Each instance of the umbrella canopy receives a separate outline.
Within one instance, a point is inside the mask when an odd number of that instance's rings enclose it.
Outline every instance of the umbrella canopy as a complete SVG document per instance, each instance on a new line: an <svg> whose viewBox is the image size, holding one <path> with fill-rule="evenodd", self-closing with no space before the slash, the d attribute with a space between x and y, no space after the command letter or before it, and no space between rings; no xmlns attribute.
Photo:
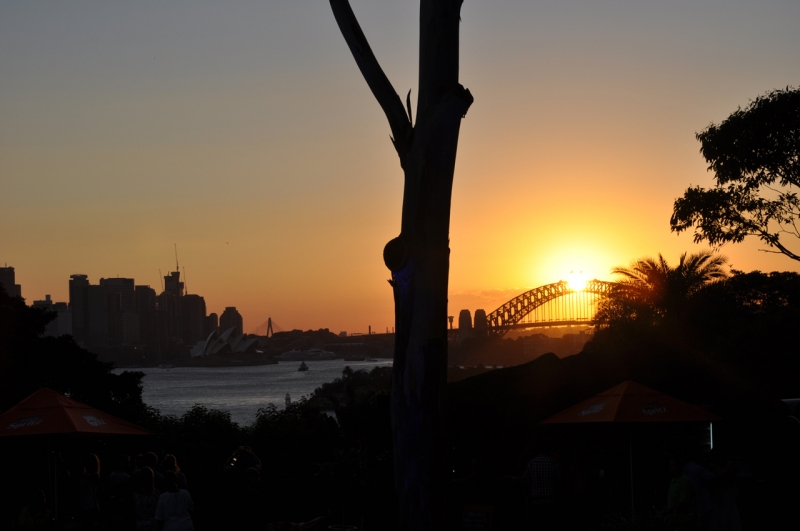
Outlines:
<svg viewBox="0 0 800 531"><path fill-rule="evenodd" d="M721 419L699 407L681 401L632 381L626 381L591 398L575 405L541 422L543 424L576 423L609 423L690 422L709 422Z"/></svg>
<svg viewBox="0 0 800 531"><path fill-rule="evenodd" d="M66 434L87 436L120 435L152 435L152 433L134 424L67 397L48 388L41 388L4 413L0 417L0 437L40 435Z"/></svg>

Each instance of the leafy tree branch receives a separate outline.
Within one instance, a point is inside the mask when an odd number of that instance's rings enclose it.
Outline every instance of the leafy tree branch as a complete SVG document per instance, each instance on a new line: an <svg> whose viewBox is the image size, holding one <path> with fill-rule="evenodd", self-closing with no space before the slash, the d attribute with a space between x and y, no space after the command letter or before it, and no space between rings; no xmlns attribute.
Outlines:
<svg viewBox="0 0 800 531"><path fill-rule="evenodd" d="M800 212L800 199L796 193L800 183L800 90L788 88L783 90L776 90L759 97L744 109L738 109L720 124L712 124L696 135L701 144L701 153L709 164L708 169L715 173L715 187L708 189L698 186L688 188L682 197L676 200L670 222L672 231L677 232L694 229L694 242L705 241L715 246L730 242L738 243L750 236L755 236L771 248L762 251L783 254L791 259L800 261L800 252L790 242L800 238L797 223Z"/></svg>

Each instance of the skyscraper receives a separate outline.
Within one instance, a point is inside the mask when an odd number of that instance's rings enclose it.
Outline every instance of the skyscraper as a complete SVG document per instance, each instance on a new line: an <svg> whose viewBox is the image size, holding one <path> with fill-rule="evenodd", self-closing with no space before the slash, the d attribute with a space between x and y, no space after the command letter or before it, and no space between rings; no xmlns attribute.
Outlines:
<svg viewBox="0 0 800 531"><path fill-rule="evenodd" d="M72 334L77 343L88 345L88 287L89 285L88 276L83 274L74 274L70 276L69 287L69 305L72 315Z"/></svg>
<svg viewBox="0 0 800 531"><path fill-rule="evenodd" d="M204 333L206 313L206 305L203 297L195 294L187 294L180 298L181 302L180 309L181 315L180 320L182 328L182 338L184 343L190 345L207 338Z"/></svg>
<svg viewBox="0 0 800 531"><path fill-rule="evenodd" d="M12 297L21 297L21 287L19 284L15 284L15 269L12 267L0 267L0 285L2 285L8 295Z"/></svg>
<svg viewBox="0 0 800 531"><path fill-rule="evenodd" d="M87 299L86 323L87 339L87 344L93 348L98 348L107 347L109 340L108 301L105 287L100 285L86 285Z"/></svg>
<svg viewBox="0 0 800 531"><path fill-rule="evenodd" d="M164 277L164 290L157 298L157 333L159 342L162 348L171 342L177 343L182 341L181 309L180 310L184 289L184 283L180 281L180 271L174 271Z"/></svg>
<svg viewBox="0 0 800 531"><path fill-rule="evenodd" d="M204 336L207 337L213 332L217 331L219 326L219 322L218 315L212 312L206 317L205 322Z"/></svg>
<svg viewBox="0 0 800 531"><path fill-rule="evenodd" d="M169 272L169 275L164 276L164 292L179 296L183 295L184 289L184 282L180 281L180 271Z"/></svg>
<svg viewBox="0 0 800 531"><path fill-rule="evenodd" d="M72 313L65 302L52 302L49 293L44 300L38 300L33 302L32 307L45 309L56 314L54 319L47 324L44 333L45 336L59 337L63 335L72 335Z"/></svg>
<svg viewBox="0 0 800 531"><path fill-rule="evenodd" d="M118 295L119 299L119 307L121 311L135 310L135 292L134 279L130 278L101 278L99 284L105 287L107 295Z"/></svg>
<svg viewBox="0 0 800 531"><path fill-rule="evenodd" d="M159 346L159 349L168 349L170 343L175 343L179 341L180 337L180 330L178 326L178 318L177 297L165 291L156 297L157 304L156 317L156 333Z"/></svg>
<svg viewBox="0 0 800 531"><path fill-rule="evenodd" d="M113 346L130 345L139 342L139 319L136 310L134 278L100 278L99 285L105 288L108 306L108 334L109 344Z"/></svg>
<svg viewBox="0 0 800 531"><path fill-rule="evenodd" d="M135 306L139 321L139 340L153 349L157 345L156 326L156 291L148 286L141 285L135 287Z"/></svg>
<svg viewBox="0 0 800 531"><path fill-rule="evenodd" d="M219 329L223 332L232 327L236 327L235 334L243 334L243 321L242 317L235 307L226 307L219 320Z"/></svg>

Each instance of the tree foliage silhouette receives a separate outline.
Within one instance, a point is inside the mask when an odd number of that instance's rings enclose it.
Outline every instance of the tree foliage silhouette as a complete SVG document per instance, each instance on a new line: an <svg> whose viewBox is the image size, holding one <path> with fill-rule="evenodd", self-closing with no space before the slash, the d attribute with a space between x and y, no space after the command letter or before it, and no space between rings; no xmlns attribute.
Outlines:
<svg viewBox="0 0 800 531"><path fill-rule="evenodd" d="M384 249L384 261L393 276L390 281L394 295L396 332L391 404L395 463L395 479L401 528L414 530L445 529L447 516L448 449L444 422L447 357L447 295L449 268L449 231L451 194L460 123L473 101L473 95L458 82L459 56L459 31L461 0L420 0L419 81L416 122L412 122L410 91L405 106L375 58L347 0L329 0L340 29L364 78L388 119L395 147L405 176L400 235L389 242Z"/></svg>
<svg viewBox="0 0 800 531"><path fill-rule="evenodd" d="M657 259L646 257L634 260L629 267L616 267L612 269L612 274L621 276L607 296L600 301L596 318L600 323L608 324L633 321L647 325L655 325L665 322L678 322L685 314L689 299L708 284L729 277L726 268L727 258L709 251L703 251L689 255L685 252L680 256L678 265L672 268L660 253Z"/></svg>
<svg viewBox="0 0 800 531"><path fill-rule="evenodd" d="M5 410L41 387L48 387L100 409L133 421L138 421L150 414L141 399L143 373L126 371L120 374L112 374L113 364L100 362L96 355L77 345L71 336L51 337L43 336L46 325L56 318L56 314L40 308L28 307L22 298L9 296L0 285L0 411Z"/></svg>
<svg viewBox="0 0 800 531"><path fill-rule="evenodd" d="M797 194L797 188L800 184L800 90L776 90L759 97L744 109L738 109L720 124L712 124L696 135L701 144L701 152L715 174L716 185L709 190L698 186L688 188L682 197L675 201L671 222L671 230L679 233L694 227L694 242L706 241L712 245L742 242L747 236L756 236L771 248L763 251L783 254L791 259L800 261L800 251L790 249L787 238L800 238L800 230L797 225L800 214L800 199Z"/></svg>

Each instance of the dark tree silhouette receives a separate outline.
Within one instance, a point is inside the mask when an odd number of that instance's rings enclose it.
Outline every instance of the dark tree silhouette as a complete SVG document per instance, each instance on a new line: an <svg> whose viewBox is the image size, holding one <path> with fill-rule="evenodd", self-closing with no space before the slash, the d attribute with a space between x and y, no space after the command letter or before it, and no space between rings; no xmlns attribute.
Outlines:
<svg viewBox="0 0 800 531"><path fill-rule="evenodd" d="M105 411L136 422L150 414L141 398L143 373L126 371L120 374L112 374L113 364L100 362L96 355L78 346L71 336L51 337L43 336L46 325L56 317L55 313L40 308L28 307L22 298L9 296L0 285L0 412L5 410L41 387L48 387Z"/></svg>
<svg viewBox="0 0 800 531"><path fill-rule="evenodd" d="M445 529L447 513L448 453L444 422L447 355L447 297L449 266L449 232L451 193L460 123L473 101L472 94L458 83L460 0L420 0L419 79L416 125L412 121L410 91L405 107L375 58L347 0L330 0L335 18L363 76L388 119L405 179L400 236L387 243L383 260L392 273L391 283L394 292L396 333L392 389L392 418L396 484L401 528L419 530Z"/></svg>
<svg viewBox="0 0 800 531"><path fill-rule="evenodd" d="M642 324L656 325L666 321L678 322L685 313L689 299L708 284L729 277L726 268L727 258L708 251L691 254L684 253L680 256L678 265L672 268L660 253L657 259L647 257L634 260L629 267L614 267L611 273L622 277L601 301L598 308L597 320L607 325L618 322L635 320Z"/></svg>
<svg viewBox="0 0 800 531"><path fill-rule="evenodd" d="M800 261L800 251L792 251L787 245L784 237L800 238L800 230L797 225L800 214L800 199L797 194L797 188L800 184L800 90L776 90L759 97L744 109L739 109L718 125L714 123L696 135L701 144L701 152L715 174L716 185L709 190L698 186L687 189L683 196L675 201L671 224L672 231L679 233L694 227L694 242L707 241L712 245L730 242L738 243L748 236L756 236L771 248L763 251L783 254L791 259Z"/></svg>

